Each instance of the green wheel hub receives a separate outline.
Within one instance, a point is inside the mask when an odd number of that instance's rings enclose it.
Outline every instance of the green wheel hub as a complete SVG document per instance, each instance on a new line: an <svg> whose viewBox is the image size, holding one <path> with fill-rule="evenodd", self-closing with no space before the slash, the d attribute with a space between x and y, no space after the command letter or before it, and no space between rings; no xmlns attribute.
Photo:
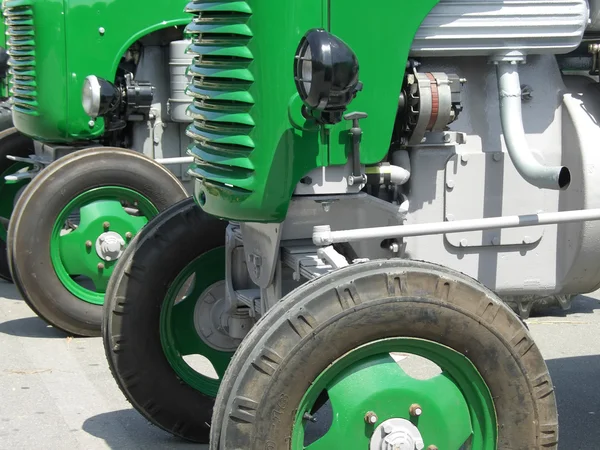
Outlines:
<svg viewBox="0 0 600 450"><path fill-rule="evenodd" d="M216 397L221 380L233 355L233 351L224 351L211 346L199 333L197 320L199 307L207 306L206 304L218 306L218 301L223 301L216 293L221 292L225 275L225 251L222 247L208 251L187 265L171 285L161 310L160 323L160 337L165 356L178 377L190 386L208 396ZM199 355L209 360L219 378L214 378L193 368L187 361L186 356ZM208 330L205 335L219 334L219 330Z"/></svg>
<svg viewBox="0 0 600 450"><path fill-rule="evenodd" d="M106 186L92 189L81 194L71 201L59 214L54 225L50 242L50 255L56 274L66 289L79 299L92 304L101 305L104 301L104 296L108 282L119 257L111 258L98 250L107 237L113 242L117 236L124 249L141 228L145 226L158 212L157 208L144 196L130 189L113 186ZM93 288L85 287L77 281L77 276L90 278ZM79 221L77 225L70 224L70 218L79 211ZM135 214L129 213L124 206L132 208Z"/></svg>
<svg viewBox="0 0 600 450"><path fill-rule="evenodd" d="M491 394L479 372L465 356L448 347L435 342L413 338L392 338L373 342L349 352L323 371L310 386L301 402L297 412L292 435L292 450L326 450L334 448L355 449L368 449L375 434L382 436L392 429L383 422L400 419L411 427L416 426L424 443L424 448L454 449L467 448L477 450L491 450L496 448L497 434L496 414ZM426 380L416 379L408 375L390 355L399 352L420 356L436 364L442 369L442 373ZM332 423L328 430L317 439L307 443L305 433L311 418L324 392L327 394L333 413ZM415 414L414 405L419 405L421 415Z"/></svg>
<svg viewBox="0 0 600 450"><path fill-rule="evenodd" d="M10 220L13 211L17 196L22 189L32 180L30 179L23 179L15 181L6 181L5 177L9 175L14 175L20 172L25 172L32 168L31 165L21 162L16 162L9 166L5 171L0 174L0 216ZM4 225L0 224L0 239L6 243L7 238L7 233L8 231Z"/></svg>

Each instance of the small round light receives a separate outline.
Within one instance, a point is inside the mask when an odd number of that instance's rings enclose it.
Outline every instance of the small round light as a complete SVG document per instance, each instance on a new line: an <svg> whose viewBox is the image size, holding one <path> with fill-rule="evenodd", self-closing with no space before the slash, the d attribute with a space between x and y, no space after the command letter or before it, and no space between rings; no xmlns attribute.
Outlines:
<svg viewBox="0 0 600 450"><path fill-rule="evenodd" d="M82 91L82 106L87 115L94 119L104 115L114 110L118 107L121 97L120 90L110 82L94 75L90 75L85 79Z"/></svg>
<svg viewBox="0 0 600 450"><path fill-rule="evenodd" d="M99 81L97 77L93 75L86 77L84 83L82 97L82 101L83 107L87 115L93 118L98 117L100 106L100 85Z"/></svg>
<svg viewBox="0 0 600 450"><path fill-rule="evenodd" d="M359 81L359 65L356 55L349 46L340 39L324 30L320 29L313 29L306 33L300 42L295 57L294 74L297 90L302 100L308 109L318 114L313 114L321 123L336 123L342 120L342 116L347 107L354 98L361 85Z"/></svg>

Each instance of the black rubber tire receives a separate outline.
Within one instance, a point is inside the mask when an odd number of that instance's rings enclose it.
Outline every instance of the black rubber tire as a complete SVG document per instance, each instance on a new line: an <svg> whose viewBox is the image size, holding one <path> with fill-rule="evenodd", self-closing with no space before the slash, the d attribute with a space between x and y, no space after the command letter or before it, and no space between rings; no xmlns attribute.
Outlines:
<svg viewBox="0 0 600 450"><path fill-rule="evenodd" d="M26 158L34 153L34 145L32 140L18 132L12 125L12 118L10 110L0 104L0 174L3 173L12 166L16 162L6 158L7 155L22 157ZM0 278L8 282L12 282L7 253L7 244L4 240L0 239ZM10 220L10 216L5 218Z"/></svg>
<svg viewBox="0 0 600 450"><path fill-rule="evenodd" d="M469 357L484 379L494 399L498 420L498 449L525 450L557 448L558 422L554 390L545 362L530 335L517 316L494 294L475 281L454 271L431 264L411 261L389 260L357 264L330 274L300 287L281 301L254 327L238 349L223 379L216 402L211 431L211 449L263 449L288 448L296 410L311 382L330 364L354 348L384 338L404 336L421 338L441 343ZM269 370L260 370L268 360Z"/></svg>
<svg viewBox="0 0 600 450"><path fill-rule="evenodd" d="M166 359L162 349L159 330L161 308L170 285L187 265L205 252L225 245L225 231L227 223L206 214L190 198L172 207L158 216L138 234L121 258L109 283L104 307L103 338L105 351L112 374L123 393L135 408L151 422L168 432L190 441L208 444L210 419L215 398L203 394L181 381Z"/></svg>
<svg viewBox="0 0 600 450"><path fill-rule="evenodd" d="M27 187L18 201L9 225L8 242L8 255L11 273L18 290L33 311L50 324L72 335L81 336L100 336L103 306L82 301L67 290L57 276L50 258L50 241L55 221L60 213L72 199L84 192L97 187L106 186L126 187L142 194L160 211L188 197L186 190L175 176L161 165L134 151L117 148L102 147L77 151L54 162L41 172Z"/></svg>

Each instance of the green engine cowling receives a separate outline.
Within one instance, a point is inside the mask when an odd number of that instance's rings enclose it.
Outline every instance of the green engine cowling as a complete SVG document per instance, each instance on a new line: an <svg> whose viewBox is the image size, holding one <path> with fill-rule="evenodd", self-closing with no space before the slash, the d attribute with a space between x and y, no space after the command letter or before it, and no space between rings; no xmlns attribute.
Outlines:
<svg viewBox="0 0 600 450"><path fill-rule="evenodd" d="M7 30L12 82L11 95L13 99L13 120L19 131L42 142L66 143L97 138L104 133L104 122L102 118L90 124L90 118L84 112L81 101L82 86L86 77L91 74L113 81L121 58L133 42L156 30L189 24L189 16L184 13L185 1L179 0L102 0L91 2L84 0L3 0L3 6L5 23Z"/></svg>
<svg viewBox="0 0 600 450"><path fill-rule="evenodd" d="M274 1L270 0L193 0L185 9L195 17L186 30L195 38L190 50L196 57L190 71L194 81L187 92L195 99L189 110L194 120L187 133L195 140L189 152L197 158L190 172L197 178L196 195L198 203L209 213L229 220L257 222L279 222L284 219L295 186L308 171L320 167L345 164L350 153L349 124L343 122L333 126L316 126L301 115L302 103L295 88L293 69L295 53L302 36L311 28L324 28L347 43L357 55L361 65L359 78L365 86L348 111L365 111L370 116L361 123L364 133L361 156L362 164L376 164L388 153L406 62L413 39L422 21L438 1L426 0L412 3L384 0L370 6L357 0Z"/></svg>

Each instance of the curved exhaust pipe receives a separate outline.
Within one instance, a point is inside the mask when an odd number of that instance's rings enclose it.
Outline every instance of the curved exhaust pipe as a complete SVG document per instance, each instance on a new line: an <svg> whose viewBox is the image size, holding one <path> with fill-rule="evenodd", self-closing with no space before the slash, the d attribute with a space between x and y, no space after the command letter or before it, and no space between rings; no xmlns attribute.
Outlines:
<svg viewBox="0 0 600 450"><path fill-rule="evenodd" d="M542 189L564 190L570 185L571 179L570 169L563 166L546 166L537 161L528 146L523 126L521 98L521 88L519 75L516 64L509 62L498 62L497 70L501 123L505 141L512 162L519 173L526 181L535 186Z"/></svg>

